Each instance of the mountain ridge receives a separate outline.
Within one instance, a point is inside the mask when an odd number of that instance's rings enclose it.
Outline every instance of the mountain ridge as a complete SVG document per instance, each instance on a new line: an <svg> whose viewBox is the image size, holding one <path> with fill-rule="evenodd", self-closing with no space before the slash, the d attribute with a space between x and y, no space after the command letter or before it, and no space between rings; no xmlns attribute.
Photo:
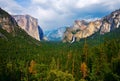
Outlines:
<svg viewBox="0 0 120 81"><path fill-rule="evenodd" d="M20 27L18 25L14 18L8 13L2 9L0 9L0 40L2 40L12 42L16 42L14 41L18 42L19 45L20 42L24 43L25 42L26 43L34 44L39 45L39 41L36 40L36 39L29 35L28 34L28 33L24 31L26 30L24 30ZM23 42L21 41L25 41Z"/></svg>
<svg viewBox="0 0 120 81"><path fill-rule="evenodd" d="M5 30L9 33L13 33L11 34L15 35L16 29L18 26L17 22L16 22L12 16L1 8L0 9L0 27L4 30Z"/></svg>
<svg viewBox="0 0 120 81"><path fill-rule="evenodd" d="M120 9L117 10L106 16L98 20L87 22L84 20L79 20L75 21L74 25L72 27L68 27L65 32L64 35L63 40L61 41L66 42L80 41L80 39L85 38L86 38L92 35L96 32L99 32L101 35L111 31L119 27L120 23Z"/></svg>

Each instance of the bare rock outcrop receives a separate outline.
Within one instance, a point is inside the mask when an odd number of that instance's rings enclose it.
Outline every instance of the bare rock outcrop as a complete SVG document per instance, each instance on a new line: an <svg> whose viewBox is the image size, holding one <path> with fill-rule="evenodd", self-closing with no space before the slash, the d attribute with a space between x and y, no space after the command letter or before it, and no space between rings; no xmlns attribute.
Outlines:
<svg viewBox="0 0 120 81"><path fill-rule="evenodd" d="M29 35L38 40L40 40L38 27L38 23L37 19L28 15L13 15L13 16L17 22L20 27L26 31Z"/></svg>
<svg viewBox="0 0 120 81"><path fill-rule="evenodd" d="M0 27L5 30L9 33L13 33L11 34L15 35L15 28L17 25L17 24L13 17L6 12L2 9L0 7Z"/></svg>
<svg viewBox="0 0 120 81"><path fill-rule="evenodd" d="M119 27L120 27L120 9L118 10L117 10L111 13L111 14L104 17L98 20L88 22L84 20L76 20L73 26L66 29L65 33L64 34L63 42L71 42L72 40L72 43L74 38L74 41L80 41L80 39L88 37L92 35L96 32L99 32L100 34L104 34L113 30Z"/></svg>

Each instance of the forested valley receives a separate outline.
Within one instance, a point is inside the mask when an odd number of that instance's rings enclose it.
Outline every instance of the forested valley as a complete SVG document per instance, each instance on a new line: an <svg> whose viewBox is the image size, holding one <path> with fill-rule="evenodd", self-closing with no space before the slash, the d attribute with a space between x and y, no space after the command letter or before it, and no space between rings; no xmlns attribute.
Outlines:
<svg viewBox="0 0 120 81"><path fill-rule="evenodd" d="M39 42L35 40L31 41L29 40L33 40L30 38L23 40L25 39L27 35L21 31L17 37L13 37L5 31L1 29L1 32L5 34L9 39L1 38L0 39L0 81L120 81L120 37L119 33L120 31L120 27L112 32L108 33L104 35L97 35L93 37L95 38L88 37L90 38L82 39L81 41L73 43L73 44L68 43L56 42L45 42L43 41Z"/></svg>

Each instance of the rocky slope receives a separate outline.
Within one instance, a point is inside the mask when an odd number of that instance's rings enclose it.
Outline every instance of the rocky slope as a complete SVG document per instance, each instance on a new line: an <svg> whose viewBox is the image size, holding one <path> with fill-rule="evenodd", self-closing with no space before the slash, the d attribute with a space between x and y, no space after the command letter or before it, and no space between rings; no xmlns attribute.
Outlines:
<svg viewBox="0 0 120 81"><path fill-rule="evenodd" d="M13 33L11 34L15 35L15 27L17 27L17 24L13 17L7 13L7 12L0 8L0 28L4 29L5 30L9 33ZM1 34L0 36L2 36Z"/></svg>
<svg viewBox="0 0 120 81"><path fill-rule="evenodd" d="M27 35L29 34L24 31L26 30L24 30L20 27L18 25L14 18L8 13L4 10L0 8L0 46L3 47L4 46L6 50L6 46L4 45L9 44L7 46L12 52L14 48L18 48L19 50L19 46L21 49L21 47L28 46L28 47L32 45L36 45L39 46L40 44L41 43L34 38L29 35ZM13 46L13 47L11 46L12 44ZM12 47L13 49L10 48ZM18 47L15 47L16 46ZM3 53L4 55L4 52Z"/></svg>
<svg viewBox="0 0 120 81"><path fill-rule="evenodd" d="M29 35L38 40L40 40L39 34L38 25L37 19L28 15L13 15L13 16L17 22L20 27L26 31Z"/></svg>
<svg viewBox="0 0 120 81"><path fill-rule="evenodd" d="M69 42L80 41L80 39L88 37L92 35L96 32L99 32L100 34L104 34L113 30L119 27L120 25L120 9L118 10L117 10L111 13L111 14L106 16L101 19L93 21L88 22L84 20L76 20L73 26L66 29L65 34L64 32L63 42Z"/></svg>

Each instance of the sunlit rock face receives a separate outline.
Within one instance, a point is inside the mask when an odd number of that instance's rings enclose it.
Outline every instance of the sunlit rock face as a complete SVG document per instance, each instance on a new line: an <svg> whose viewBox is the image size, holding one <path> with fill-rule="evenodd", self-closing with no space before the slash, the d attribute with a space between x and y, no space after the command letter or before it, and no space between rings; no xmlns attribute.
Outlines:
<svg viewBox="0 0 120 81"><path fill-rule="evenodd" d="M66 28L66 30L64 34L63 41L64 42L71 42L72 40L73 35L72 30L71 28Z"/></svg>
<svg viewBox="0 0 120 81"><path fill-rule="evenodd" d="M40 40L39 34L38 25L37 19L28 15L13 15L13 16L17 22L20 27L26 31L29 35L38 40Z"/></svg>
<svg viewBox="0 0 120 81"><path fill-rule="evenodd" d="M88 22L84 20L77 20L75 21L73 26L66 29L65 33L64 34L63 42L70 42L75 38L76 40L74 41L80 41L80 39L88 37L92 35L96 32L99 32L101 35L111 31L119 27L120 25L120 9L118 10L117 10L106 16L98 20Z"/></svg>
<svg viewBox="0 0 120 81"><path fill-rule="evenodd" d="M101 26L100 33L100 34L104 34L105 33L110 32L110 30L111 24L109 22L105 21L103 21Z"/></svg>
<svg viewBox="0 0 120 81"><path fill-rule="evenodd" d="M120 10L117 10L111 13L111 14L107 16L102 19L102 23L100 31L100 34L103 34L111 31L114 30L114 29L119 27L120 25Z"/></svg>
<svg viewBox="0 0 120 81"><path fill-rule="evenodd" d="M83 20L79 21L81 20L75 20L75 22L73 26L73 30L84 30L87 26L85 25L89 24L85 21Z"/></svg>
<svg viewBox="0 0 120 81"><path fill-rule="evenodd" d="M17 24L14 18L2 9L0 7L0 27L5 30L9 33L11 33L15 34L15 28L17 25Z"/></svg>
<svg viewBox="0 0 120 81"><path fill-rule="evenodd" d="M76 41L79 41L81 38L86 38L86 37L90 36L96 32L99 31L101 25L101 21L100 20L92 21L87 23L87 22L86 23L81 23L81 21L77 21L77 22L79 22L78 24L76 24L73 27L66 29L66 31L64 35L65 35L64 39L63 39L65 41L65 40L69 42L72 40L73 37L75 37L76 38ZM76 21L75 22L76 23ZM74 28L76 28L74 29ZM67 36L67 35L69 35ZM84 21L85 22L85 21ZM67 39L67 40L66 40Z"/></svg>
<svg viewBox="0 0 120 81"><path fill-rule="evenodd" d="M92 35L93 34L98 31L101 25L101 21L97 20L98 21L94 21L90 22L88 25L87 24L85 29L80 31L75 34L74 33L74 38L75 36L77 41L79 41L81 38L85 38Z"/></svg>

